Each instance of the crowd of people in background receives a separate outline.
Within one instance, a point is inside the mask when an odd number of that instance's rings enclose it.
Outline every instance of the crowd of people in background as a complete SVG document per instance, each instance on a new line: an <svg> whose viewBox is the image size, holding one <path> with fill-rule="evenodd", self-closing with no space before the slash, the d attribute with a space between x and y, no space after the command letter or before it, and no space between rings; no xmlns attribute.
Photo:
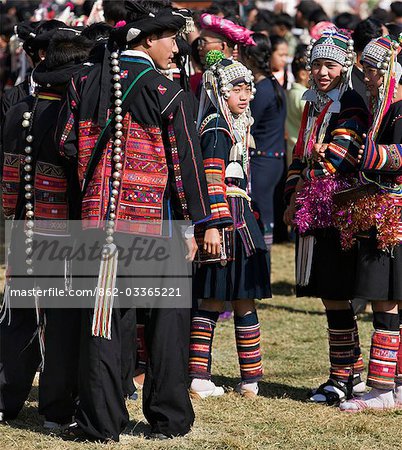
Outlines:
<svg viewBox="0 0 402 450"><path fill-rule="evenodd" d="M372 11L352 11L326 11L325 4L312 0L298 1L290 15L283 2L214 0L207 9L190 11L169 0L119 0L1 1L0 59L2 204L4 217L22 222L23 246L17 237L11 240L5 294L0 316L0 422L14 420L24 405L37 369L41 366L39 406L45 428L61 431L66 438L116 441L129 420L125 400L136 400L138 389L143 389L143 412L151 427L150 438L163 439L188 434L195 419L190 399L224 396L226 390L212 381L212 351L216 322L232 317L241 377L234 391L244 398L256 397L263 374L257 301L270 297L271 248L274 243L295 242L296 252L296 295L323 299L329 329L329 378L307 396L311 402L340 407L345 412L402 408L402 87L401 82L402 2L379 2ZM27 277L34 283L39 263L32 256L37 221L79 219L92 224L81 234L83 240L95 237L102 241L99 275L86 282L102 288L91 308L73 309L14 309L7 292L19 282L12 269L25 264ZM138 262L128 269L119 263L115 247L127 248L133 235L150 236L162 242L175 234L171 221L188 220L193 224L181 231L186 245L181 256L194 263L193 294L188 307L118 308L106 291L121 283L134 288L130 275L142 271ZM372 302L374 327L366 383L353 298ZM71 263L72 278L86 270L74 261L63 261L61 271ZM52 227L41 230L40 235L52 236Z"/></svg>

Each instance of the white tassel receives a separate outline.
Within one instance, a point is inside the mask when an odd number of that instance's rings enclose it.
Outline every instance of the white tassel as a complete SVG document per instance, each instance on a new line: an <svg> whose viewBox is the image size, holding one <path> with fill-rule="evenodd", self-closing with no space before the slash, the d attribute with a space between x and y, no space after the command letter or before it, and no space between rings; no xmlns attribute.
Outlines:
<svg viewBox="0 0 402 450"><path fill-rule="evenodd" d="M39 297L37 294L35 297L35 305L37 324L37 331L38 337L41 356L41 363L39 367L39 371L43 372L44 368L45 360L45 334L46 320L44 315L43 318L43 323L41 320L41 314L39 301ZM36 290L40 289L36 286Z"/></svg>
<svg viewBox="0 0 402 450"><path fill-rule="evenodd" d="M71 291L72 289L72 265L71 260L65 259L64 272L64 283L65 291Z"/></svg>
<svg viewBox="0 0 402 450"><path fill-rule="evenodd" d="M8 320L8 327L11 323L11 308L10 287L7 281L5 287L4 292L3 301L0 308L0 323L2 323L6 317L8 312L9 319Z"/></svg>
<svg viewBox="0 0 402 450"><path fill-rule="evenodd" d="M307 286L310 280L315 240L314 236L300 236L299 241L298 248L298 252L296 272L296 281L298 285L303 286Z"/></svg>
<svg viewBox="0 0 402 450"><path fill-rule="evenodd" d="M108 244L103 247L97 287L96 296L92 326L92 335L105 338L111 340L111 322L114 299L114 291L116 283L118 258L118 251L115 244Z"/></svg>

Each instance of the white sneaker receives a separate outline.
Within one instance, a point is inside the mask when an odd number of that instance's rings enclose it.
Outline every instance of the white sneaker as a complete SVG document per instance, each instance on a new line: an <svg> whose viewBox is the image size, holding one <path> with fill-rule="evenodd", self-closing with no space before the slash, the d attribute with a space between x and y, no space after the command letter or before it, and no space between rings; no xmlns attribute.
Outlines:
<svg viewBox="0 0 402 450"><path fill-rule="evenodd" d="M190 397L194 399L204 399L210 397L218 397L224 395L224 391L223 387L215 385L211 380L199 379L193 379L190 388Z"/></svg>
<svg viewBox="0 0 402 450"><path fill-rule="evenodd" d="M393 390L382 390L374 388L369 392L358 399L354 399L346 401L340 404L341 411L348 412L360 412L367 409L370 410L385 410L394 409L395 407L394 393Z"/></svg>
<svg viewBox="0 0 402 450"><path fill-rule="evenodd" d="M395 403L397 408L402 408L402 385L398 384L399 385L396 385L394 392L394 397Z"/></svg>
<svg viewBox="0 0 402 450"><path fill-rule="evenodd" d="M257 396L259 391L258 383L257 382L251 383L242 382L236 385L235 391L241 395L242 397L249 398L253 398Z"/></svg>
<svg viewBox="0 0 402 450"><path fill-rule="evenodd" d="M56 422L44 420L43 428L50 431L59 432L63 431L69 428L71 424L72 423L61 424Z"/></svg>

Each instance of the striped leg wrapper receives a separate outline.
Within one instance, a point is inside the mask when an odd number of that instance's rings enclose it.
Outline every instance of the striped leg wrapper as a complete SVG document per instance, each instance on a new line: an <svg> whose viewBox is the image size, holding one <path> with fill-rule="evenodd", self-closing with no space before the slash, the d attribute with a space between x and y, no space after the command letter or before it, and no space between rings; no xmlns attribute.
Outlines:
<svg viewBox="0 0 402 450"><path fill-rule="evenodd" d="M396 382L398 385L402 385L402 322L400 325L400 341L397 358L397 363L396 378ZM402 320L402 313L400 313L400 320Z"/></svg>
<svg viewBox="0 0 402 450"><path fill-rule="evenodd" d="M329 347L330 369L330 378L339 381L348 382L353 374L353 366L355 362L355 328L345 329L341 330L337 329L328 329L329 337Z"/></svg>
<svg viewBox="0 0 402 450"><path fill-rule="evenodd" d="M254 312L242 317L235 316L235 336L242 382L251 383L261 380L263 374L260 345L260 326L256 312Z"/></svg>
<svg viewBox="0 0 402 450"><path fill-rule="evenodd" d="M264 240L267 250L270 251L272 247L273 243L273 235L272 231L269 231L265 230L264 233Z"/></svg>
<svg viewBox="0 0 402 450"><path fill-rule="evenodd" d="M355 326L354 333L354 339L355 343L354 352L354 358L355 356L353 367L353 373L354 375L361 374L364 370L364 362L361 350L359 335L358 327L356 317L354 317Z"/></svg>
<svg viewBox="0 0 402 450"><path fill-rule="evenodd" d="M398 352L400 341L399 331L391 331L375 330L372 337L368 375L367 381L367 385L373 388L384 389L393 389L395 385L395 380L397 361Z"/></svg>
<svg viewBox="0 0 402 450"><path fill-rule="evenodd" d="M214 312L199 310L194 315L192 319L191 330L190 345L189 374L190 378L197 378L211 380L211 375L212 349L212 345L215 327L219 316L219 312Z"/></svg>

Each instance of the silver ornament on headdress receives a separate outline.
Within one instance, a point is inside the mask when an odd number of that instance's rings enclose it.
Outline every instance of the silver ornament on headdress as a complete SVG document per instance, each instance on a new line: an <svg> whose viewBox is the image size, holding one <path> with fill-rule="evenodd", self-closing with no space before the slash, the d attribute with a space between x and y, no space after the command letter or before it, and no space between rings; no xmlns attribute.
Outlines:
<svg viewBox="0 0 402 450"><path fill-rule="evenodd" d="M343 49L335 44L334 38L335 30L324 31L323 35L327 35L326 39L321 44L316 44L317 40L312 38L306 50L306 70L311 70L312 62L317 59L330 59L337 62L343 66L342 72L347 73L354 63L356 55L354 51L354 43L353 39L349 39L347 43L347 50Z"/></svg>
<svg viewBox="0 0 402 450"><path fill-rule="evenodd" d="M221 94L227 99L230 95L230 92L233 88L233 82L239 79L244 79L245 82L251 86L253 93L255 92L254 77L251 71L246 67L242 64L234 60L233 63L227 66L224 66L218 63L211 67L212 71L213 71L218 82Z"/></svg>

